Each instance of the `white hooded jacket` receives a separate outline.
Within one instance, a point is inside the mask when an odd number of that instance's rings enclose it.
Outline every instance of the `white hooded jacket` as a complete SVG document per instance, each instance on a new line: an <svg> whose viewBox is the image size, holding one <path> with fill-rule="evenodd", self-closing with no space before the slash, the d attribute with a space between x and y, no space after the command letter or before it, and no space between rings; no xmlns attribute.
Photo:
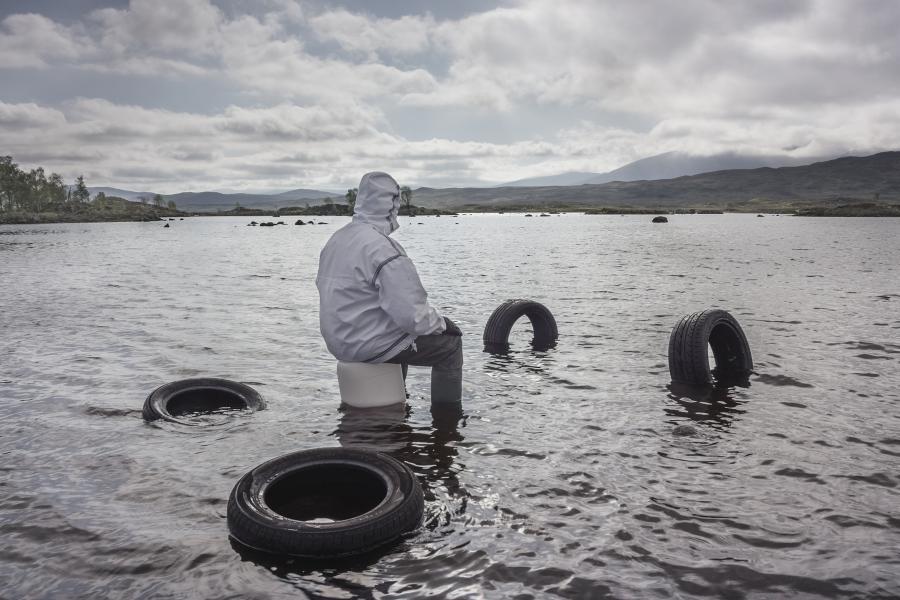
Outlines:
<svg viewBox="0 0 900 600"><path fill-rule="evenodd" d="M320 298L320 329L329 351L339 360L351 362L385 362L411 345L417 336L440 333L444 330L444 319L429 303L416 269L400 244L387 237L399 227L397 216L400 205L400 191L397 182L387 173L375 172L364 175L360 183L352 221L333 234L321 252L316 283Z"/></svg>

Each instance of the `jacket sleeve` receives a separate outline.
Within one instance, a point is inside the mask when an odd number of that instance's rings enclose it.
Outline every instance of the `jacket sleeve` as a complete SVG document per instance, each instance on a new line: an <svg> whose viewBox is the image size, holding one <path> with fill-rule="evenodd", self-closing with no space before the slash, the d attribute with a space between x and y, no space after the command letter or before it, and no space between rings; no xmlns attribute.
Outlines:
<svg viewBox="0 0 900 600"><path fill-rule="evenodd" d="M396 324L409 334L417 336L441 333L444 329L443 318L438 311L431 307L427 300L427 293L424 289L414 265L408 257L399 255L382 266L375 279L374 283L378 291L380 305Z"/></svg>

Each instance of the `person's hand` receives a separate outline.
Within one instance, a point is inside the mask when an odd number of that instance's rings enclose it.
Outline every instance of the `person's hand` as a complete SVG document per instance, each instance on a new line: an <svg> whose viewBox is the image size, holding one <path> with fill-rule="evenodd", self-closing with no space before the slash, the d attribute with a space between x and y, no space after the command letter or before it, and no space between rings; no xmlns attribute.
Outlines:
<svg viewBox="0 0 900 600"><path fill-rule="evenodd" d="M448 318L443 316L445 325L445 329L442 333L443 335L462 336L462 332L455 323Z"/></svg>

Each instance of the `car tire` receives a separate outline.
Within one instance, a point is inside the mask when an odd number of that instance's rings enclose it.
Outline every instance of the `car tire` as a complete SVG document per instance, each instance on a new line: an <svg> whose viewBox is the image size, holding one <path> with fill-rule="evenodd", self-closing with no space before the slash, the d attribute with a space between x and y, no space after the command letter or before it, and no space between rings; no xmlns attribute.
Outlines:
<svg viewBox="0 0 900 600"><path fill-rule="evenodd" d="M736 319L728 311L717 309L710 309L686 315L674 327L669 337L668 357L670 374L673 382L695 385L707 385L715 382L734 382L746 380L752 371L752 356L745 334ZM708 353L708 347L712 348L715 361L715 369L710 368Z"/></svg>
<svg viewBox="0 0 900 600"><path fill-rule="evenodd" d="M291 453L263 463L246 474L235 485L228 501L227 520L231 536L243 546L271 554L319 559L341 557L364 553L394 541L420 525L424 510L423 491L413 472L404 464L382 453L352 448L321 448Z"/></svg>
<svg viewBox="0 0 900 600"><path fill-rule="evenodd" d="M547 349L554 346L558 337L558 328L554 317L547 307L535 301L520 299L515 299L506 301L498 306L489 318L484 329L483 340L486 352L505 352L509 350L508 339L513 326L520 317L527 316L531 322L534 333L533 347L537 349Z"/></svg>

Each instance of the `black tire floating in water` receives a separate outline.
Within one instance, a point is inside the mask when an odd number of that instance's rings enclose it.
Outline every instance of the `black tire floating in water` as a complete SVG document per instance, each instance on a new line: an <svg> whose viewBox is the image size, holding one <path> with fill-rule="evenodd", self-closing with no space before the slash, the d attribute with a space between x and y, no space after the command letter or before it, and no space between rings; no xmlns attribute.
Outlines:
<svg viewBox="0 0 900 600"><path fill-rule="evenodd" d="M714 378L722 382L747 380L752 370L752 357L746 337L736 319L726 311L718 309L710 309L685 316L676 325L670 334L668 353L670 375L673 382L697 385L704 385L712 383ZM715 361L715 370L711 372L708 355L708 346L712 348Z"/></svg>
<svg viewBox="0 0 900 600"><path fill-rule="evenodd" d="M243 383L217 378L194 378L167 383L154 390L147 398L143 407L142 413L145 420L152 421L159 419L186 424L192 424L187 420L178 418L183 415L217 411L223 409L241 409L255 411L265 409L265 402L257 391Z"/></svg>
<svg viewBox="0 0 900 600"><path fill-rule="evenodd" d="M389 543L419 526L423 516L424 502L422 489L411 470L402 463L382 453L350 448L321 448L291 453L264 463L244 475L233 488L227 507L227 519L231 536L243 545L266 553L311 558L333 558L363 553Z"/></svg>
<svg viewBox="0 0 900 600"><path fill-rule="evenodd" d="M487 321L483 336L486 352L492 352L501 353L509 350L508 338L514 324L523 315L528 317L533 327L534 337L532 344L535 349L547 349L554 346L558 337L558 331L556 322L551 312L543 305L537 302L523 299L514 299L506 301L498 306Z"/></svg>

